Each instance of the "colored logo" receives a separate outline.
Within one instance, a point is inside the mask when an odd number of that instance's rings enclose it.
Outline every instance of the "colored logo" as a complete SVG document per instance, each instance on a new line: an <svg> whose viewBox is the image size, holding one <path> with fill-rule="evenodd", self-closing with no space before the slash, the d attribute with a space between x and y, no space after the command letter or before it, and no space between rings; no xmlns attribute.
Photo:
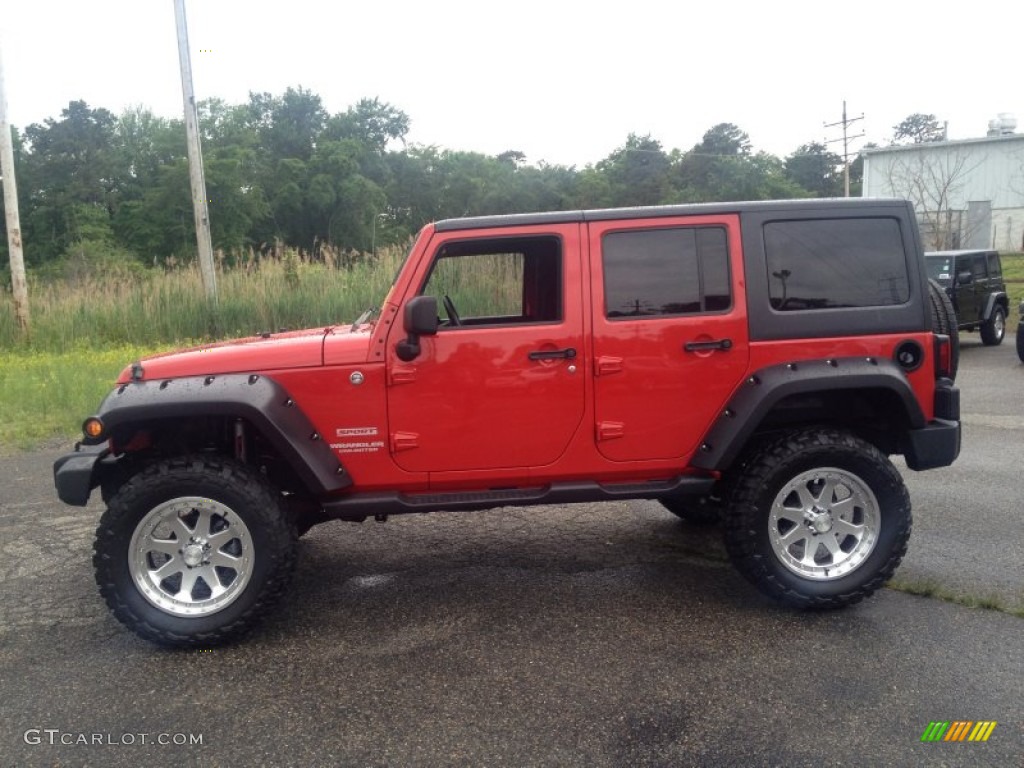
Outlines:
<svg viewBox="0 0 1024 768"><path fill-rule="evenodd" d="M988 740L997 724L997 721L931 721L921 736L921 742L931 742L946 741L961 742L965 741L976 742L984 742Z"/></svg>

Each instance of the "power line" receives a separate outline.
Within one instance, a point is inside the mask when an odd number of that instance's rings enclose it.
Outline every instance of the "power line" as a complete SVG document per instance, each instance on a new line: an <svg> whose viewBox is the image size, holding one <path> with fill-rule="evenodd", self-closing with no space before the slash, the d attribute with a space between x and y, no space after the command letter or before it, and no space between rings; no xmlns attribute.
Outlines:
<svg viewBox="0 0 1024 768"><path fill-rule="evenodd" d="M849 141L853 139L860 138L865 135L863 132L852 136L848 135L848 126L853 123L864 119L864 114L853 118L848 118L847 113L847 104L844 98L842 112L842 119L837 122L823 124L825 128L830 128L842 125L843 135L841 139L824 140L826 145L839 141L843 141L844 185L844 196L849 198L850 194L849 159Z"/></svg>

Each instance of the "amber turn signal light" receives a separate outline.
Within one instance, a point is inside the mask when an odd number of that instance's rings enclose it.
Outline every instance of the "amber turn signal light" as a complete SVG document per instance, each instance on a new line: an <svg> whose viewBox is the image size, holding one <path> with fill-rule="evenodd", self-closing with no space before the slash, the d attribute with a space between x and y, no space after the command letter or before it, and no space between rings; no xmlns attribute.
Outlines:
<svg viewBox="0 0 1024 768"><path fill-rule="evenodd" d="M82 428L86 437L95 439L100 437L103 433L104 429L104 425L100 419L96 417L91 417L86 419Z"/></svg>

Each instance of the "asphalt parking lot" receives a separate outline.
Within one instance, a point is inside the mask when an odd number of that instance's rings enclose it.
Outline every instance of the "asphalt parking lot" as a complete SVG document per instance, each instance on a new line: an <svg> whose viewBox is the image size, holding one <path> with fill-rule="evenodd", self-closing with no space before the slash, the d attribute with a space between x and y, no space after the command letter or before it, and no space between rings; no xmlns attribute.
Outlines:
<svg viewBox="0 0 1024 768"><path fill-rule="evenodd" d="M952 468L917 474L904 469L914 506L914 533L895 588L842 612L803 614L781 609L748 586L728 565L716 533L686 526L651 501L411 516L387 522L320 526L303 539L297 576L285 604L252 636L233 646L204 652L163 650L136 638L110 616L95 590L90 563L92 535L101 507L65 508L54 496L50 469L56 450L0 458L0 734L0 764L13 766L272 765L415 766L1024 766L1024 618L1024 542L1024 367L1015 356L1012 334L999 348L985 348L968 333L962 355L963 454ZM920 742L931 721L997 721L987 743ZM970 607L979 600L1003 610Z"/></svg>

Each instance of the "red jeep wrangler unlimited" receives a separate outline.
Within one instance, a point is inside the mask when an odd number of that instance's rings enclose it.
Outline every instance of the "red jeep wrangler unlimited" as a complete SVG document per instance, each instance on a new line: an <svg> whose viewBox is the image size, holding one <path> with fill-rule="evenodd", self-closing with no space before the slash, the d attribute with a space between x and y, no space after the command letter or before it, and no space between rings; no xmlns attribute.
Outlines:
<svg viewBox="0 0 1024 768"><path fill-rule="evenodd" d="M131 364L84 429L86 439L54 465L56 487L63 502L83 506L96 486L108 504L98 526L94 563L100 590L116 617L139 634L160 643L209 645L241 634L283 593L293 569L297 535L317 523L417 512L618 499L657 499L679 516L701 522L720 514L728 551L739 570L764 592L800 608L837 607L858 601L883 585L904 556L911 527L911 504L899 473L886 457L900 453L915 471L951 464L960 452L959 398L952 379L956 322L946 295L928 281L914 214L907 201L857 199L716 204L514 215L443 221L424 227L374 321L218 343Z"/></svg>

